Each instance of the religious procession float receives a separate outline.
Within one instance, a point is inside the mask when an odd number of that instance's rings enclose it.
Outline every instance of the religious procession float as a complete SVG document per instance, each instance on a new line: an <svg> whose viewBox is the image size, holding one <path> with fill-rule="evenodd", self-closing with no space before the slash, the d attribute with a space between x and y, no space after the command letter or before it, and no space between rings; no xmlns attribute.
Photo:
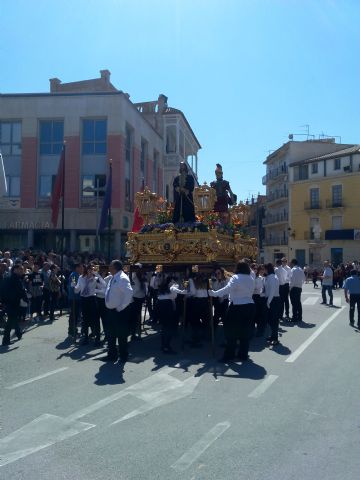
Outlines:
<svg viewBox="0 0 360 480"><path fill-rule="evenodd" d="M231 267L243 258L255 259L257 252L256 239L250 237L244 233L244 227L247 223L249 212L249 207L242 203L236 204L236 197L231 190L229 182L223 179L222 165L217 164L215 172L216 180L210 183L195 187L194 177L190 174L186 163L181 163L179 175L173 181L174 195L174 203L170 204L147 188L136 194L136 207L143 221L141 228L128 234L127 249L130 265L138 262L145 266L162 265L168 268L172 267L178 269L198 265L200 269L217 265Z"/></svg>

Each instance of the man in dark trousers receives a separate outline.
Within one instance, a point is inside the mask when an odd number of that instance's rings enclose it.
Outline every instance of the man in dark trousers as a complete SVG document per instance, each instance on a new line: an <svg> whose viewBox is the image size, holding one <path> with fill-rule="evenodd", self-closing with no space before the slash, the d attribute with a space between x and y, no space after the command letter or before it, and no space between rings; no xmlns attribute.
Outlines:
<svg viewBox="0 0 360 480"><path fill-rule="evenodd" d="M23 285L22 278L24 274L24 269L22 264L15 264L11 270L11 276L5 279L2 288L2 301L5 307L7 317L2 344L4 346L10 345L10 333L13 328L19 340L22 338L22 332L19 325L20 313L20 300L28 301L26 291Z"/></svg>
<svg viewBox="0 0 360 480"><path fill-rule="evenodd" d="M112 276L107 285L105 293L105 303L108 310L108 354L104 361L116 361L119 357L121 362L126 362L128 358L128 340L130 323L131 305L133 296L133 292L129 278L124 272L121 260L113 260L110 265L109 269ZM118 350L116 345L118 341Z"/></svg>
<svg viewBox="0 0 360 480"><path fill-rule="evenodd" d="M344 285L344 291L346 302L350 304L349 317L349 322L351 326L354 326L355 309L356 305L358 312L357 327L360 328L360 277L357 270L353 269L350 273L350 277L347 278Z"/></svg>

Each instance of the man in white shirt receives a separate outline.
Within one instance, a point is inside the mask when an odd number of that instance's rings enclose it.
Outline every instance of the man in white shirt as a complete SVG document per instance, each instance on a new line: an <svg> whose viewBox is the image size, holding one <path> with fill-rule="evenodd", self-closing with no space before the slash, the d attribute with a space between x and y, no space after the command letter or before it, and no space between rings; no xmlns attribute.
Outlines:
<svg viewBox="0 0 360 480"><path fill-rule="evenodd" d="M289 311L290 304L289 299L289 295L290 289L289 285L290 283L291 269L288 264L288 261L286 257L284 257L280 260L282 261L282 266L284 269L286 273L286 280L284 284L283 291L284 300L285 314L285 319L289 319L290 316Z"/></svg>
<svg viewBox="0 0 360 480"><path fill-rule="evenodd" d="M303 283L305 282L305 275L302 269L298 265L296 258L291 261L291 265L290 290L290 299L292 306L292 322L302 322L302 311L301 296Z"/></svg>
<svg viewBox="0 0 360 480"><path fill-rule="evenodd" d="M279 312L279 318L282 319L284 314L284 308L285 310L285 318L288 319L289 315L289 301L288 299L289 291L288 274L282 264L282 260L278 259L276 261L276 266L274 270L275 271L275 275L278 279L279 283L280 307Z"/></svg>
<svg viewBox="0 0 360 480"><path fill-rule="evenodd" d="M108 310L108 328L109 332L108 347L108 354L104 361L116 361L119 357L122 362L126 362L128 358L128 340L131 306L133 295L133 291L128 277L124 272L121 260L113 260L110 265L109 269L112 276L107 285L105 292L105 303ZM118 340L118 351L116 346Z"/></svg>
<svg viewBox="0 0 360 480"><path fill-rule="evenodd" d="M327 304L326 292L328 292L329 298L329 305L332 306L333 304L333 291L332 293L333 285L333 271L330 265L329 261L325 261L324 264L324 269L322 277L322 304Z"/></svg>

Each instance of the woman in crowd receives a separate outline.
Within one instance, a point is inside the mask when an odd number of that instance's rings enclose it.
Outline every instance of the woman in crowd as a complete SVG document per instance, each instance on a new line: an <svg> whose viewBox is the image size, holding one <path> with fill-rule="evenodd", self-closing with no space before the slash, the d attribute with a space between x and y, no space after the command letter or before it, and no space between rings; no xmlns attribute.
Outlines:
<svg viewBox="0 0 360 480"><path fill-rule="evenodd" d="M136 340L140 339L141 327L141 321L142 307L144 303L147 292L147 287L146 278L140 263L134 264L134 270L130 274L130 280L133 292L132 317L130 323L130 331L132 340Z"/></svg>
<svg viewBox="0 0 360 480"><path fill-rule="evenodd" d="M264 273L265 272L264 265L258 265L255 270L256 275L255 280L255 285L253 297L256 309L255 318L254 318L256 329L256 337L263 337L266 326L266 299L264 295L264 291L265 287L264 282L265 282Z"/></svg>
<svg viewBox="0 0 360 480"><path fill-rule="evenodd" d="M271 335L267 339L272 346L279 345L278 335L279 323L280 305L279 284L279 280L275 275L274 268L273 264L269 263L265 265L265 270L266 276L264 284L265 286L265 292L267 312L267 320L271 330Z"/></svg>
<svg viewBox="0 0 360 480"><path fill-rule="evenodd" d="M192 332L192 337L191 346L195 348L201 347L201 338L210 338L210 309L208 297L208 280L207 276L201 273L195 273L192 278L189 279L189 292L191 299L187 309Z"/></svg>
<svg viewBox="0 0 360 480"><path fill-rule="evenodd" d="M255 282L251 275L251 271L249 265L245 262L239 262L236 268L236 272L225 287L217 291L209 290L209 295L213 297L219 297L229 294L229 306L226 318L224 324L224 331L226 339L226 346L224 354L221 361L226 362L234 360L237 341L239 341L239 347L237 355L238 359L245 362L249 357L249 344L253 328L255 313L255 305L252 297L253 295Z"/></svg>
<svg viewBox="0 0 360 480"><path fill-rule="evenodd" d="M214 307L214 311L213 320L215 329L218 325L220 320L223 322L225 318L228 306L228 294L221 297L215 297L213 303ZM223 267L218 267L215 271L215 278L211 281L211 286L214 291L220 290L226 286L229 280L225 275L225 271Z"/></svg>
<svg viewBox="0 0 360 480"><path fill-rule="evenodd" d="M28 280L29 292L31 296L31 300L30 309L31 317L35 312L35 320L41 320L42 316L43 281L40 271L40 266L38 263L34 263L33 267L33 271L28 276Z"/></svg>
<svg viewBox="0 0 360 480"><path fill-rule="evenodd" d="M97 280L98 285L97 286L96 300L99 318L101 319L102 327L106 341L108 338L108 328L107 313L107 309L105 303L105 293L106 287L111 277L108 271L108 267L104 265L100 265L98 273L99 273ZM100 280L104 280L104 283Z"/></svg>
<svg viewBox="0 0 360 480"><path fill-rule="evenodd" d="M173 281L172 277L168 277L161 282L158 288L158 295L156 307L156 313L161 326L161 348L163 353L170 354L177 353L172 349L171 342L176 333L176 328L177 330L179 316L176 308L175 301L178 294L184 295L188 292L185 290L180 290L176 284L171 284Z"/></svg>
<svg viewBox="0 0 360 480"><path fill-rule="evenodd" d="M83 324L82 330L84 335L82 342L83 346L89 344L89 327L95 336L95 341L94 346L100 346L100 323L96 300L96 294L104 290L105 282L100 276L95 276L92 265L84 265L83 269L83 273L79 278L76 286L75 287L75 292L80 294L81 308L82 312Z"/></svg>
<svg viewBox="0 0 360 480"><path fill-rule="evenodd" d="M60 295L61 285L61 281L57 274L59 269L55 264L50 265L49 284L49 318L51 322L55 319L54 314Z"/></svg>

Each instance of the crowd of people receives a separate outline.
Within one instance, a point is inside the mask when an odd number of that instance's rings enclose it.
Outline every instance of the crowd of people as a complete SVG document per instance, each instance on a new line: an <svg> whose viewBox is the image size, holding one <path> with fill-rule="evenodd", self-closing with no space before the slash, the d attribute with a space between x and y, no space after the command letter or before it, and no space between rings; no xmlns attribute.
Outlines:
<svg viewBox="0 0 360 480"><path fill-rule="evenodd" d="M307 270L300 267L294 258L289 265L286 258L278 259L275 263L257 264L245 259L237 264L234 274L219 266L212 272L203 272L196 267L172 274L159 264L153 272L145 270L142 265L124 266L120 260L114 260L108 265L100 258L87 259L87 264L80 255L68 256L62 261L64 268L60 271L60 257L53 252L35 255L30 251L15 255L8 251L0 254L0 291L4 329L2 345L10 345L12 329L19 340L22 336L21 322L26 319L31 322L55 321L55 311L65 311L68 315L68 335L81 346L90 344L95 348L107 344L107 355L103 360L127 362L129 339L136 341L140 339L144 321L161 330L161 349L164 354L176 353L173 348L174 340L181 326L181 338L187 340L191 348L201 348L205 342L214 341L219 325L223 325L225 348L221 361L228 362L237 359L245 362L249 357L249 347L252 337L265 337L270 348L279 344L279 320L297 323L303 321L301 296L303 285L307 277ZM348 272L344 284L345 298L350 304L350 324L354 325L355 304L360 308L360 278L358 274L358 264L354 263ZM323 272L318 276L322 283L322 303L333 303L333 282L334 272L329 263L325 262Z"/></svg>

